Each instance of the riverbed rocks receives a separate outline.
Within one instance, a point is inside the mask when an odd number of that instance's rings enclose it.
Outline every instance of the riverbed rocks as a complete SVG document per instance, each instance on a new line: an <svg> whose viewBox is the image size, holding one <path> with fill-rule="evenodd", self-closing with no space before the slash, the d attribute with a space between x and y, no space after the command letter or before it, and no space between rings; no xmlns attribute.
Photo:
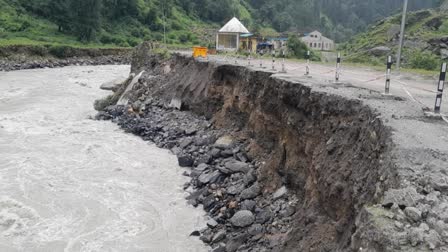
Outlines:
<svg viewBox="0 0 448 252"><path fill-rule="evenodd" d="M201 205L211 216L204 230L198 230L201 240L210 245L215 251L236 251L251 247L255 249L269 247L271 242L268 235L278 236L291 230L290 220L296 211L294 202L298 200L283 187L273 194L269 193L263 193L262 187L258 180L259 165L256 160L251 160L245 150L248 142L237 140L225 131L210 126L210 122L204 118L188 112L162 107L158 101L154 100L145 104L145 109L141 114L137 114L123 106L110 106L97 115L97 119L112 120L117 123L126 131L140 136L145 140L154 142L159 147L170 149L172 153L176 155L180 166L190 169L186 174L191 178L191 182L183 187L194 190L186 200L195 207Z"/></svg>

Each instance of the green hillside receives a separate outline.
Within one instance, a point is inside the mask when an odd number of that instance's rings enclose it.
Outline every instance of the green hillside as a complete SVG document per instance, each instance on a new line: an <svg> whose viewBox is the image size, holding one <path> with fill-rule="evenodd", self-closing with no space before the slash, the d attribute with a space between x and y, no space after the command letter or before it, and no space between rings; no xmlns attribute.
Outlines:
<svg viewBox="0 0 448 252"><path fill-rule="evenodd" d="M125 5L126 11L121 13L108 7L107 0L102 1L101 14L96 23L89 17L86 24L93 27L98 24L98 28L94 28L94 33L88 37L82 37L82 33L74 22L80 20L76 14L64 13L59 12L58 15L67 15L59 22L57 16L51 12L51 8L41 0L29 1L29 4L23 4L19 1L7 0L0 0L0 41L0 45L10 45L23 44L27 45L48 44L70 45L83 47L112 46L128 47L136 45L144 40L164 41L163 31L164 27L162 18L155 7L151 7L151 1L139 1L134 13ZM177 5L169 10L169 16L166 20L166 42L175 45L204 44L206 29L213 28L213 24L207 24L194 17L187 16ZM46 10L50 13L42 13L41 10ZM59 2L51 0L47 3Z"/></svg>
<svg viewBox="0 0 448 252"><path fill-rule="evenodd" d="M402 0L342 0L338 1L322 0L161 0L12 0L0 0L0 45L23 44L56 44L80 46L118 46L123 47L134 46L143 40L164 41L174 46L189 46L194 44L207 45L214 43L213 32L233 16L240 18L252 32L269 35L283 33L308 31L318 29L328 36L339 42L348 40L353 35L364 30L371 23L381 18L398 12L402 4ZM410 8L414 10L440 5L440 0L410 0Z"/></svg>
<svg viewBox="0 0 448 252"><path fill-rule="evenodd" d="M407 22L404 46L403 59L405 66L412 68L420 68L430 70L434 70L438 68L442 60L448 59L448 11L439 9L429 9L410 13L408 16ZM391 55L395 56L398 50L401 15L395 15L379 22L369 28L367 32L359 34L341 47L347 54L349 60L355 62L365 62L377 64L384 64L387 55Z"/></svg>

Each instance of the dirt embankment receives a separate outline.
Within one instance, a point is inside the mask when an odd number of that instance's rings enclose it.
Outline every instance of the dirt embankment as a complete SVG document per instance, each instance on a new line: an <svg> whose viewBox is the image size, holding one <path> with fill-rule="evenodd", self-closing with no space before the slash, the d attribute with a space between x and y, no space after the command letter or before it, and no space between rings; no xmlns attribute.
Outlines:
<svg viewBox="0 0 448 252"><path fill-rule="evenodd" d="M26 69L43 68L47 67L50 68L67 66L72 65L96 65L119 64L129 64L131 56L132 49L122 48L78 48L66 46L10 46L0 47L0 71L8 71Z"/></svg>
<svg viewBox="0 0 448 252"><path fill-rule="evenodd" d="M180 164L192 167L193 200L195 204L201 203L214 219L210 228L201 232L202 239L218 251L445 251L448 232L447 220L441 212L448 206L444 181L434 182L436 178L425 177L427 184L421 184L414 175L408 172L412 162L401 162L410 151L400 149L395 131L402 130L383 116L379 108L385 104L391 103L398 107L408 105L406 101L393 97L382 98L368 90L334 87L327 87L275 77L269 72L251 70L241 66L197 61L189 57L177 56L166 59L151 55L144 43L133 56L132 73L146 71L127 95L129 108L118 106L110 106L98 117L116 120L122 127L176 153ZM440 161L446 160L446 154L432 155ZM169 107L179 107L190 112L180 112ZM391 118L400 118L399 114L392 114ZM238 144L230 144L229 138ZM435 168L441 163L433 162Z"/></svg>

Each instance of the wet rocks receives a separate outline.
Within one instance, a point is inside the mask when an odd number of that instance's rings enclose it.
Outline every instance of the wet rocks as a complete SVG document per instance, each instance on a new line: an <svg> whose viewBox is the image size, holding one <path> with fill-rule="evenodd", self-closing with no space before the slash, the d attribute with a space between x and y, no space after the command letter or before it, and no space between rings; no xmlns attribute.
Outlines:
<svg viewBox="0 0 448 252"><path fill-rule="evenodd" d="M189 167L193 166L194 162L194 160L189 156L185 155L181 155L179 156L178 157L178 162L179 166L184 167Z"/></svg>
<svg viewBox="0 0 448 252"><path fill-rule="evenodd" d="M198 181L202 184L214 183L219 177L221 173L219 173L221 172L217 170L215 171L211 172L206 172L200 175L198 179Z"/></svg>

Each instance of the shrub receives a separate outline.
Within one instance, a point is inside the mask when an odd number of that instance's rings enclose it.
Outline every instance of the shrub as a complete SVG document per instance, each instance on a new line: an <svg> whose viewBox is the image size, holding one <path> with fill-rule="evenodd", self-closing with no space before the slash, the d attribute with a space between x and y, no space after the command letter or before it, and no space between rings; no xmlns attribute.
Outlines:
<svg viewBox="0 0 448 252"><path fill-rule="evenodd" d="M306 44L301 41L298 36L294 34L295 35L290 35L288 39L288 48L291 56L295 57L296 58L301 59L305 58L307 51L309 50ZM320 56L315 52L311 50L310 51L310 59L314 61L318 61L320 60Z"/></svg>
<svg viewBox="0 0 448 252"><path fill-rule="evenodd" d="M437 56L434 55L426 52L416 51L411 53L408 63L409 67L414 68L428 70L436 70L438 69L440 65L440 61Z"/></svg>

